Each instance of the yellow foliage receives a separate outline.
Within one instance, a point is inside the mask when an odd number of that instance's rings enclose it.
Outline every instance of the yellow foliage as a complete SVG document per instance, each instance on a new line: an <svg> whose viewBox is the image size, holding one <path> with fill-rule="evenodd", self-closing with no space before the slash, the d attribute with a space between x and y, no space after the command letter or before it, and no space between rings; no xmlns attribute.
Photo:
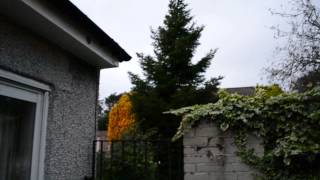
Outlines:
<svg viewBox="0 0 320 180"><path fill-rule="evenodd" d="M110 140L120 140L123 136L126 133L133 127L136 121L136 117L132 111L132 104L130 99L129 94L123 94L116 105L112 108L109 114L108 136L109 141Z"/></svg>

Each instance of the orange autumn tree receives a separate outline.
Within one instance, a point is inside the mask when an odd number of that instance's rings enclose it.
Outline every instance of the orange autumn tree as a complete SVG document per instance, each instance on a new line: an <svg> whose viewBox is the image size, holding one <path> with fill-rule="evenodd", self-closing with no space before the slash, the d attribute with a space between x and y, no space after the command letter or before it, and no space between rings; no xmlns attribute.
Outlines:
<svg viewBox="0 0 320 180"><path fill-rule="evenodd" d="M109 140L120 140L123 136L125 134L135 125L136 119L135 115L132 110L132 105L129 94L123 94L116 105L114 105L109 114L108 135Z"/></svg>

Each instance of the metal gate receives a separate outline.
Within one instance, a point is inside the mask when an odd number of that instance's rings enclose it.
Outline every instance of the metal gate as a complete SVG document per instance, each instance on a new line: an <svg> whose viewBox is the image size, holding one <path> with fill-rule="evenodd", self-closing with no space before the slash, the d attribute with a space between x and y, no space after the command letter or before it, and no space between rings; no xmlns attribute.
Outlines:
<svg viewBox="0 0 320 180"><path fill-rule="evenodd" d="M106 140L95 140L93 148L94 154L93 159L92 176L96 180L183 180L183 159L182 142L173 142L169 140L112 140L114 141Z"/></svg>

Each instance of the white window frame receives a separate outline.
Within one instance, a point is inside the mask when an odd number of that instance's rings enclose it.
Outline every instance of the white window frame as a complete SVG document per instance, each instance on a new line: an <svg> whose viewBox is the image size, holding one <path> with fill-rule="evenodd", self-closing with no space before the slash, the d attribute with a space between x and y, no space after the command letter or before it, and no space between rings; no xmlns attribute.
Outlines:
<svg viewBox="0 0 320 180"><path fill-rule="evenodd" d="M36 112L34 126L32 157L31 174L30 180L44 180L45 154L46 136L48 109L49 98L50 86L40 82L18 75L17 74L0 69L0 95L31 102L36 104Z"/></svg>

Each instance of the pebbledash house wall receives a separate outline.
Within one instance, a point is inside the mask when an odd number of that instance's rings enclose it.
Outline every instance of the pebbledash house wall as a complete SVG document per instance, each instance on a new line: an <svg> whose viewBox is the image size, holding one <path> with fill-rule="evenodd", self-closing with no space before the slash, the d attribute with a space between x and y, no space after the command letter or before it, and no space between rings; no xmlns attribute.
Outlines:
<svg viewBox="0 0 320 180"><path fill-rule="evenodd" d="M233 139L234 136L232 132L223 132L213 123L206 120L203 120L183 137L184 151L184 171L185 173L184 180L253 180L255 175L259 174L256 170L252 169L241 161L240 157L236 156L237 149ZM251 136L248 140L247 148L254 148L258 155L263 153L263 149L258 138Z"/></svg>
<svg viewBox="0 0 320 180"><path fill-rule="evenodd" d="M85 176L91 176L92 143L95 136L95 123L96 107L99 79L99 70L89 65L58 47L54 45L23 28L12 23L4 17L0 16L0 68L9 71L37 80L50 85L51 89L49 100L49 109L48 113L45 158L45 180L83 180Z"/></svg>

